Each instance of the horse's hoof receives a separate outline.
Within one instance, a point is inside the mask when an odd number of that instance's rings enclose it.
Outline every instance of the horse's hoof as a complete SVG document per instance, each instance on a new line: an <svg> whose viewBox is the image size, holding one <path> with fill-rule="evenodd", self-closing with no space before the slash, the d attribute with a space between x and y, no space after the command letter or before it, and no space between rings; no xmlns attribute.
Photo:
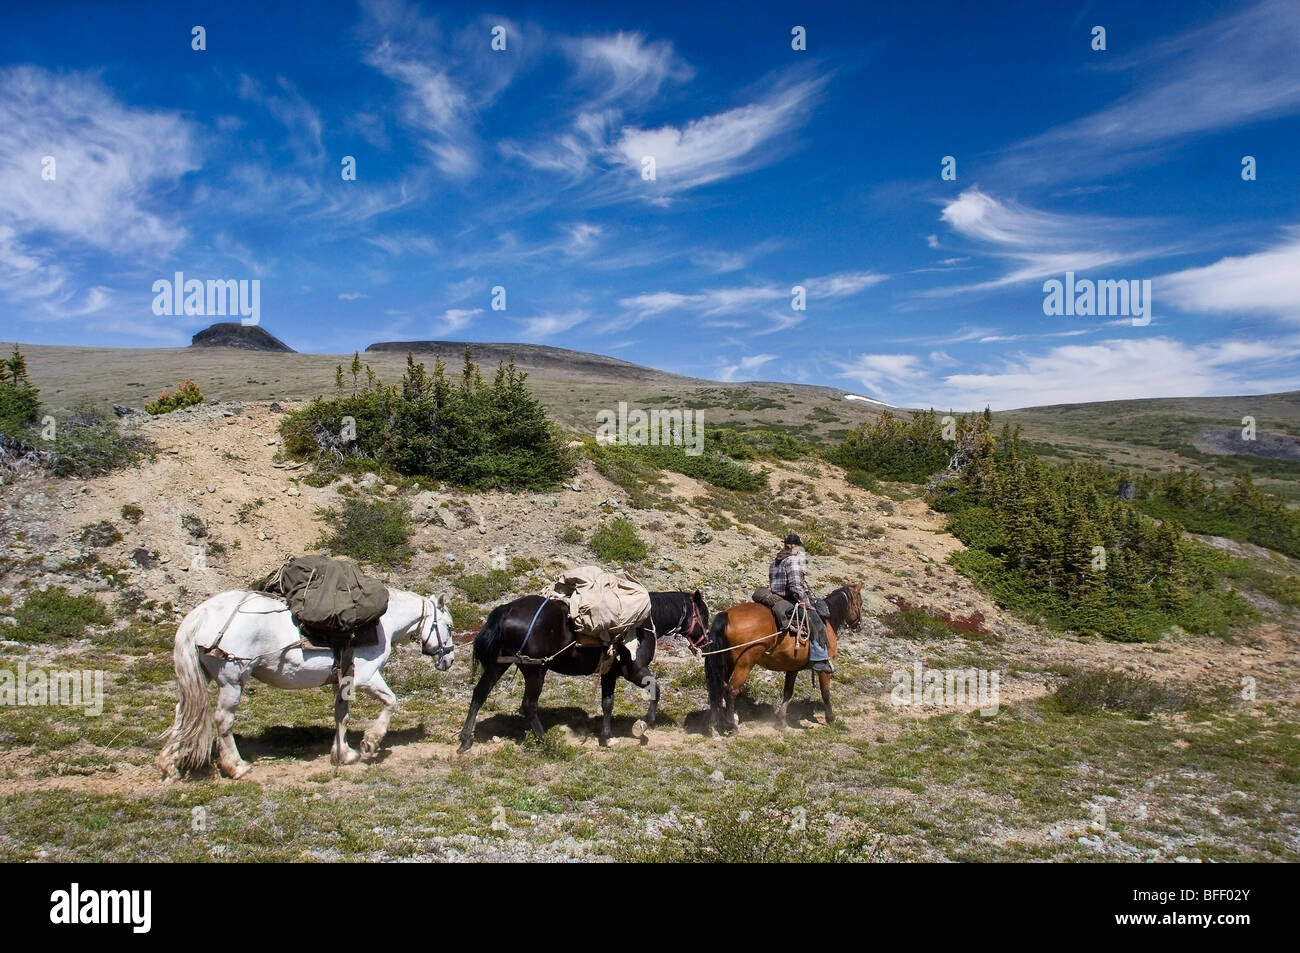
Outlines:
<svg viewBox="0 0 1300 953"><path fill-rule="evenodd" d="M599 739L599 745L602 747L609 747L611 739L605 736L601 736Z"/></svg>
<svg viewBox="0 0 1300 953"><path fill-rule="evenodd" d="M241 761L229 775L232 780L239 780L246 776L251 770L251 765L247 762Z"/></svg>
<svg viewBox="0 0 1300 953"><path fill-rule="evenodd" d="M361 756L355 749L347 748L342 754L332 753L331 758L332 763L337 766L355 764L360 760Z"/></svg>
<svg viewBox="0 0 1300 953"><path fill-rule="evenodd" d="M466 754L471 750L472 742L464 742L457 749L457 755L462 756Z"/></svg>
<svg viewBox="0 0 1300 953"><path fill-rule="evenodd" d="M636 738L641 739L646 735L647 729L647 723L643 720L639 719L632 725L632 735Z"/></svg>
<svg viewBox="0 0 1300 953"><path fill-rule="evenodd" d="M372 757L377 753L380 743L379 739L373 739L368 737L363 739L361 746L361 752L364 757Z"/></svg>

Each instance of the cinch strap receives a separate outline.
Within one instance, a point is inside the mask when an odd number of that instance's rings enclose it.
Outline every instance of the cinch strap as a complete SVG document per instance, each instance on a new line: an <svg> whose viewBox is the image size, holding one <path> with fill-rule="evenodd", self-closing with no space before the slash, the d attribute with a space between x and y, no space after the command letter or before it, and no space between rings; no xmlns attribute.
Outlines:
<svg viewBox="0 0 1300 953"><path fill-rule="evenodd" d="M526 632L525 638L519 649L517 650L516 655L523 655L523 652L527 645L536 622L541 612L549 602L550 598L546 597L535 613L530 623Z"/></svg>

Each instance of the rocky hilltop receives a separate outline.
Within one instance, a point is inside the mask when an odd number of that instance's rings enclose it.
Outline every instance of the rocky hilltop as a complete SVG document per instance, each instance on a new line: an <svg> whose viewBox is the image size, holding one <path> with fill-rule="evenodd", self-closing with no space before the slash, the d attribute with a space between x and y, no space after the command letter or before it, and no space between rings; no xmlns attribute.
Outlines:
<svg viewBox="0 0 1300 953"><path fill-rule="evenodd" d="M247 326L237 322L220 322L198 332L192 338L191 347L224 347L258 351L289 353L296 353L293 349L260 326L255 325Z"/></svg>

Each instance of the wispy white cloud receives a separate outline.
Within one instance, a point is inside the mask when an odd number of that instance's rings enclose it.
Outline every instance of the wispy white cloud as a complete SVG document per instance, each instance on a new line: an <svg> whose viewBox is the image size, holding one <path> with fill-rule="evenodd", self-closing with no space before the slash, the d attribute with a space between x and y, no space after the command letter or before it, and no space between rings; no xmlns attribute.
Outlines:
<svg viewBox="0 0 1300 953"><path fill-rule="evenodd" d="M685 82L695 73L676 53L671 43L664 40L649 42L643 34L618 32L613 34L581 37L563 40L562 47L575 64L576 81L591 90L593 97L588 108L594 109L605 103L619 102L625 104L650 102L657 99L664 84Z"/></svg>
<svg viewBox="0 0 1300 953"><path fill-rule="evenodd" d="M1048 181L1084 167L1094 174L1108 172L1140 160L1160 161L1166 145L1188 137L1300 112L1300 61L1294 53L1300 46L1300 6L1292 0L1269 0L1238 9L1128 55L1108 51L1107 68L1134 74L1135 88L1111 105L1028 140L1009 151L999 171L1009 182Z"/></svg>
<svg viewBox="0 0 1300 953"><path fill-rule="evenodd" d="M1131 235L1138 222L1049 212L1024 206L1017 202L1000 200L973 186L944 206L940 218L959 234L983 247L985 251L1010 263L1010 270L1000 277L981 283L931 292L938 295L975 290L985 290L1061 274L1068 270L1082 272L1090 269L1145 259L1170 250L1140 246Z"/></svg>
<svg viewBox="0 0 1300 953"><path fill-rule="evenodd" d="M699 118L681 126L665 125L652 129L624 126L612 151L629 171L629 181L649 197L662 197L739 175L782 158L798 141L790 134L806 122L824 85L824 78L783 81L754 103ZM656 179L652 182L642 180L643 158L654 157Z"/></svg>
<svg viewBox="0 0 1300 953"><path fill-rule="evenodd" d="M953 373L947 354L931 356L930 367L912 354L865 354L837 366L843 379L855 381L900 406L977 410L989 405L995 410L1052 404L1157 397L1191 397L1230 393L1268 393L1295 388L1295 365L1300 356L1300 337L1266 341L1230 339L1191 344L1166 337L1107 339L1089 344L1063 344L1042 351L982 360L979 372Z"/></svg>
<svg viewBox="0 0 1300 953"><path fill-rule="evenodd" d="M794 285L787 286L765 283L750 285L713 288L690 294L667 291L651 292L621 299L618 303L625 313L620 319L606 326L608 330L625 329L651 317L672 312L690 312L706 319L750 313L779 301L792 301ZM837 300L853 296L885 280L888 276L866 271L837 273L800 280L810 300ZM775 312L775 323L768 333L793 326L803 320L803 313L792 311L788 313Z"/></svg>
<svg viewBox="0 0 1300 953"><path fill-rule="evenodd" d="M367 48L362 60L394 82L398 90L398 116L400 123L419 138L435 167L445 176L464 180L479 169L482 147L476 125L479 115L502 93L526 57L527 44L520 42L520 25L497 18L490 23L482 17L456 39L445 36L436 21L423 15L417 7L400 0L367 0L362 5L366 15L360 30ZM507 27L507 37L514 36L514 50L509 56L492 52L486 39L496 22Z"/></svg>
<svg viewBox="0 0 1300 953"><path fill-rule="evenodd" d="M715 372L716 379L723 381L736 381L741 375L745 375L745 379L753 379L750 375L757 373L763 366L778 359L779 355L771 354L758 354L744 357L738 361L719 365Z"/></svg>
<svg viewBox="0 0 1300 953"><path fill-rule="evenodd" d="M916 355L904 353L870 353L858 355L847 361L831 363L839 370L839 377L857 382L862 388L879 397L888 398L907 392L925 375L919 359ZM892 399L890 403L898 403Z"/></svg>
<svg viewBox="0 0 1300 953"><path fill-rule="evenodd" d="M520 334L522 340L534 342L544 340L572 329L588 319L590 313L580 310L544 314L517 320L521 329Z"/></svg>
<svg viewBox="0 0 1300 953"><path fill-rule="evenodd" d="M0 223L11 227L15 240L27 241L39 234L70 240L81 246L127 255L166 254L183 242L186 232L178 216L159 199L200 163L194 125L174 112L131 107L117 99L95 74L55 73L29 65L0 70L0 173ZM42 177L44 157L53 158L55 178L49 182Z"/></svg>
<svg viewBox="0 0 1300 953"><path fill-rule="evenodd" d="M262 106L288 130L290 146L299 162L319 163L325 155L322 139L323 123L320 113L297 89L289 80L282 76L276 77L273 89L268 89L248 74L241 74L237 92L242 99Z"/></svg>
<svg viewBox="0 0 1300 953"><path fill-rule="evenodd" d="M1268 249L1243 256L1226 257L1208 266L1187 269L1158 277L1153 283L1153 297L1163 304L1171 304L1184 312L1232 315L1262 315L1300 322L1300 226L1288 229L1284 241Z"/></svg>
<svg viewBox="0 0 1300 953"><path fill-rule="evenodd" d="M444 311L440 321L436 324L435 336L441 336L455 333L470 325L476 316L483 313L484 309L479 308L471 309L448 309Z"/></svg>

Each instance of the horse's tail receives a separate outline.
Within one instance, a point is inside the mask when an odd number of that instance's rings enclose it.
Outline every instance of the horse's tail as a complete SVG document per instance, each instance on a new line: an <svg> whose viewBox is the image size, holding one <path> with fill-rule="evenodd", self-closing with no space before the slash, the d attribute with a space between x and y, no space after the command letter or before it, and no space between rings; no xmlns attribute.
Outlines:
<svg viewBox="0 0 1300 953"><path fill-rule="evenodd" d="M166 778L174 778L184 771L202 769L211 763L214 736L213 723L208 701L208 678L202 667L196 642L197 634L208 614L197 610L189 614L178 629L174 643L173 659L179 694L175 717L159 757L159 764Z"/></svg>
<svg viewBox="0 0 1300 953"><path fill-rule="evenodd" d="M728 653L724 651L728 645L726 634L729 619L727 611L720 611L714 617L709 629L705 650L714 653L705 656L705 668L706 682L711 708L716 711L721 705L726 681L729 677L728 666Z"/></svg>
<svg viewBox="0 0 1300 953"><path fill-rule="evenodd" d="M489 670L495 665L500 653L504 630L504 621L511 604L504 604L494 608L490 613L479 633L475 638L473 651L476 663Z"/></svg>

